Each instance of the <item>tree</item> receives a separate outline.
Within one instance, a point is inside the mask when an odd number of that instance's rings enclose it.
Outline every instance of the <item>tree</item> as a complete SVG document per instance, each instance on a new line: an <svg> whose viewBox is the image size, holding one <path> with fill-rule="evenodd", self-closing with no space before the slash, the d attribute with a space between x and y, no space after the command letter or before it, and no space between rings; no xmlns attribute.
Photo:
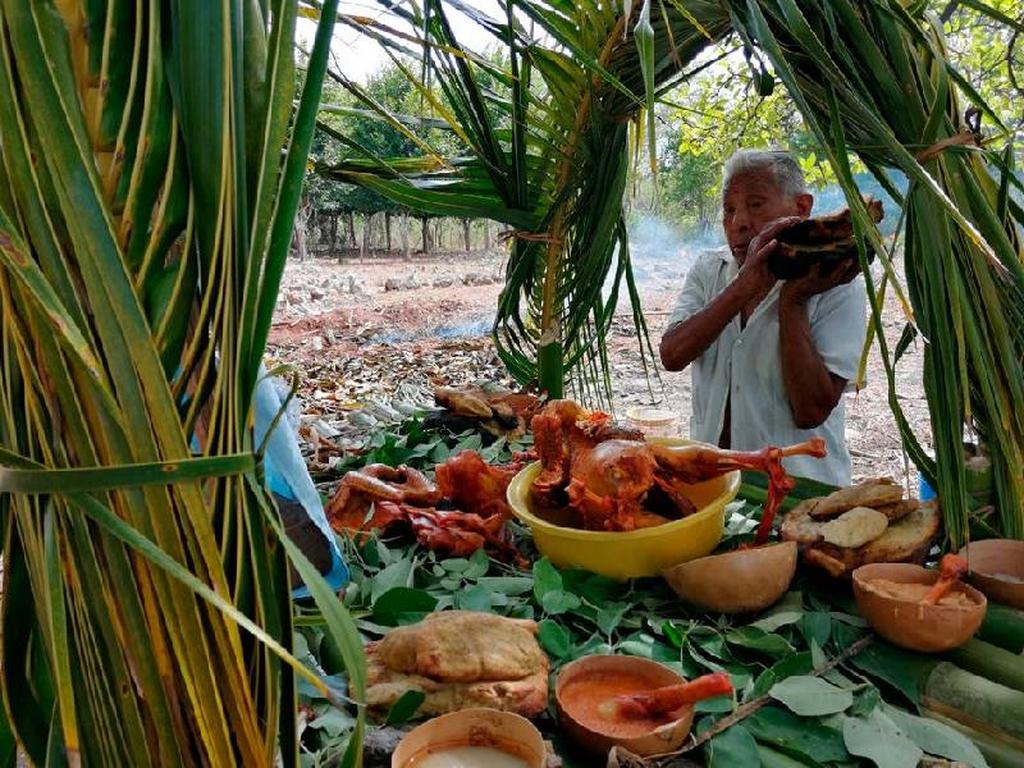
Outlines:
<svg viewBox="0 0 1024 768"><path fill-rule="evenodd" d="M328 70L332 80L326 88L311 155L315 166L306 178L306 192L314 209L329 217L346 215L352 243L355 247L354 214L364 218L363 234L359 246L361 256L366 256L370 245L370 235L374 217L383 213L385 242L388 250L392 248L392 217L409 213L405 207L384 195L367 188L329 178L328 169L351 155L357 146L359 153L378 158L416 157L422 150L418 141L430 141L439 146L452 147L451 135L438 121L419 117L415 114L422 106L416 90L396 64L391 63L370 77L364 88L352 83L337 71ZM402 131L395 127L395 123L383 122L365 109L360 99L369 100L389 113L400 116ZM405 67L416 67L415 62L405 61ZM424 249L429 251L429 240L424 238Z"/></svg>
<svg viewBox="0 0 1024 768"><path fill-rule="evenodd" d="M1008 20L1016 19L1018 24L1024 22L1018 0L987 0L990 11L986 13L962 2L938 2L932 0L936 10L941 10L950 58L967 82L976 89L996 116L1019 138L1024 128L1024 45L1022 33L1011 24L992 15L1001 14ZM1022 149L1018 147L1018 159Z"/></svg>

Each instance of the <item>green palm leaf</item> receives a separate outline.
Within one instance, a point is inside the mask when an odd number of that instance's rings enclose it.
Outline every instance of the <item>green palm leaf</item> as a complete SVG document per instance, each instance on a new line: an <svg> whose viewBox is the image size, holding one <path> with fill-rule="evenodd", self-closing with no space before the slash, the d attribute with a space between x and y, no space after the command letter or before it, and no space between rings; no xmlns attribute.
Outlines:
<svg viewBox="0 0 1024 768"><path fill-rule="evenodd" d="M35 764L297 765L295 675L328 689L288 651L292 636L287 560L295 560L349 666L352 697L363 700L359 636L345 610L285 534L257 474L251 427L251 402L302 183L338 2L326 1L297 109L293 110L296 0L136 3L2 1L0 5L0 163L10 188L0 199L0 471L4 574L2 693L12 721L0 723L0 760L8 764L12 734ZM357 764L362 725L361 710L350 763Z"/></svg>
<svg viewBox="0 0 1024 768"><path fill-rule="evenodd" d="M947 58L941 25L925 3L800 0L645 0L620 13L615 4L542 0L502 2L505 18L489 18L466 8L505 48L509 59L507 108L490 105L474 78L474 56L459 53L442 2L431 0L421 16L407 9L403 17L421 31L428 78L442 92L471 159L484 168L489 184L472 185L453 162L444 171L422 167L409 175L387 158L354 174L352 156L325 173L373 188L422 210L484 216L511 223L514 212L529 211L536 221L516 224L495 330L498 349L510 372L523 383L537 382L551 394L561 393L563 373L577 376L573 392L598 401L608 395L605 336L621 279L632 285L622 217L623 180L631 162L628 122L649 118L655 99L685 76L685 65L707 46L734 31L751 51L760 51L789 92L843 185L861 236L884 255L886 246L863 206L846 158L854 152L890 190L887 168L899 170L911 180L904 204L906 286L885 257L886 278L926 343L924 378L938 460L930 460L900 409L892 356L883 335L876 292L868 279L877 340L885 358L892 407L909 456L940 489L950 541L957 546L967 538L971 513L961 447L965 428L987 444L995 465L996 489L1004 536L1024 537L1024 356L1024 268L1019 230L1024 214L1008 190L1019 183L1007 169L1012 152L964 147L961 99L966 99L1006 134L991 110ZM980 1L966 4L1015 30L1021 24ZM635 319L644 339L638 298L629 291ZM531 38L518 19L528 19L539 31ZM611 292L601 289L610 274Z"/></svg>

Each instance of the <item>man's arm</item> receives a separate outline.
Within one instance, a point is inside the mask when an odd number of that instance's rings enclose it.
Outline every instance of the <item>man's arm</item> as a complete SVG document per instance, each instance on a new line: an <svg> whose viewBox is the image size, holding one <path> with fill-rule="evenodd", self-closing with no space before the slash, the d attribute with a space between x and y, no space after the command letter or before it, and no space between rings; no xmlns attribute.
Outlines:
<svg viewBox="0 0 1024 768"><path fill-rule="evenodd" d="M743 309L744 305L759 296L763 296L777 280L767 267L767 260L778 245L773 237L781 230L801 220L801 217L787 217L773 222L751 241L747 256L742 267L734 280L705 306L669 328L662 337L659 350L663 366L669 371L679 371L684 369L707 350L721 334L728 323Z"/></svg>
<svg viewBox="0 0 1024 768"><path fill-rule="evenodd" d="M757 286L750 275L741 270L737 277L706 306L689 317L669 327L662 337L659 349L663 367L669 371L681 371L706 351L721 334L725 327L757 291Z"/></svg>
<svg viewBox="0 0 1024 768"><path fill-rule="evenodd" d="M815 342L808 315L807 304L811 296L825 292L854 279L860 270L858 264L844 269L836 269L831 275L823 276L815 269L805 278L788 281L779 294L779 328L782 375L792 415L796 426L801 429L813 429L825 422L838 403L847 385L847 379L830 371Z"/></svg>

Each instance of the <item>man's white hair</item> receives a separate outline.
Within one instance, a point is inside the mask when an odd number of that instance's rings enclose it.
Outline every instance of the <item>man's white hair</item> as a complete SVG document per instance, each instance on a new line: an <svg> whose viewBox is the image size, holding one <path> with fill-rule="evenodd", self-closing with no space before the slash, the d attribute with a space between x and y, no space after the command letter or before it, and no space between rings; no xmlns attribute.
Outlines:
<svg viewBox="0 0 1024 768"><path fill-rule="evenodd" d="M789 198L806 192L805 177L799 164L789 152L777 150L742 149L735 152L726 162L724 168L722 189L724 193L733 178L738 174L761 173L771 174L780 191Z"/></svg>

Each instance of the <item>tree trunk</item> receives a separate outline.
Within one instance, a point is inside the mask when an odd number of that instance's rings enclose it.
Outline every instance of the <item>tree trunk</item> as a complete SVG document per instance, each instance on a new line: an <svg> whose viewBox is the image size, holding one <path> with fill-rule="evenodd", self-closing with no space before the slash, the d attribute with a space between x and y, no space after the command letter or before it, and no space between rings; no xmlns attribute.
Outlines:
<svg viewBox="0 0 1024 768"><path fill-rule="evenodd" d="M425 217L421 219L422 243L422 250L425 255L429 255L431 249L430 234L429 219Z"/></svg>
<svg viewBox="0 0 1024 768"><path fill-rule="evenodd" d="M370 243L370 235L373 216L372 214L365 214L364 218L362 242L360 252L360 257L364 259L367 257Z"/></svg>
<svg viewBox="0 0 1024 768"><path fill-rule="evenodd" d="M301 205L297 211L294 226L293 241L299 261L305 261L307 254L306 229L310 218L310 209L308 205Z"/></svg>
<svg viewBox="0 0 1024 768"><path fill-rule="evenodd" d="M357 242L354 223L354 214L351 210L347 212L347 218L349 238L349 247L353 248L353 249L357 247Z"/></svg>
<svg viewBox="0 0 1024 768"><path fill-rule="evenodd" d="M463 219L462 222L463 226L464 244L466 253L471 252L470 229L470 219Z"/></svg>
<svg viewBox="0 0 1024 768"><path fill-rule="evenodd" d="M305 228L297 223L294 232L294 236L293 238L297 257L300 262L305 261L307 254L306 238L305 233Z"/></svg>
<svg viewBox="0 0 1024 768"><path fill-rule="evenodd" d="M411 221L409 215L402 215L400 225L401 240L403 255L405 259L409 259L410 255L410 249L409 228L411 225Z"/></svg>
<svg viewBox="0 0 1024 768"><path fill-rule="evenodd" d="M385 228L386 250L390 253L392 249L392 237L391 222L392 224L391 212L386 210L384 213L385 219Z"/></svg>
<svg viewBox="0 0 1024 768"><path fill-rule="evenodd" d="M439 218L435 221L434 234L434 241L435 249L441 252L444 252L444 228L443 230L444 219Z"/></svg>
<svg viewBox="0 0 1024 768"><path fill-rule="evenodd" d="M330 214L330 250L332 254L336 252L337 248L337 240L338 218L337 214Z"/></svg>

